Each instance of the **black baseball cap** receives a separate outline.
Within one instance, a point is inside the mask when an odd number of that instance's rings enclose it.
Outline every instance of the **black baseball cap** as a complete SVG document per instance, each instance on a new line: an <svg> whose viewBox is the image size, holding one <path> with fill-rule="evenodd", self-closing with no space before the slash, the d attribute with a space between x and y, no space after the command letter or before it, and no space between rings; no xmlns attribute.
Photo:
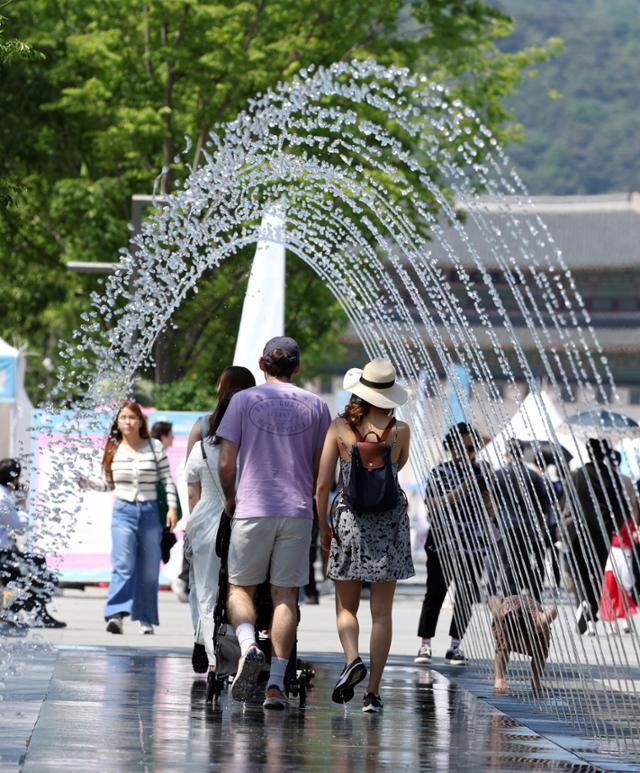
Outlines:
<svg viewBox="0 0 640 773"><path fill-rule="evenodd" d="M276 350L280 350L292 359L299 360L300 358L300 350L298 344L293 338L286 336L279 336L271 339L266 343L263 352L263 358L268 358L270 354Z"/></svg>

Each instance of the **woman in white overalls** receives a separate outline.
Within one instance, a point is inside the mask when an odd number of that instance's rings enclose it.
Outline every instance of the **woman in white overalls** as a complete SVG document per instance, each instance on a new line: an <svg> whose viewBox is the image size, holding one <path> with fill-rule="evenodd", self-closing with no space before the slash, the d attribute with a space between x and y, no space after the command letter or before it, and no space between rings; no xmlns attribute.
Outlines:
<svg viewBox="0 0 640 773"><path fill-rule="evenodd" d="M193 581L199 616L195 634L196 643L203 644L206 650L210 670L215 669L215 658L213 642L214 626L213 614L217 596L220 561L215 551L216 536L225 501L218 475L218 461L219 449L216 431L235 392L255 386L254 376L247 368L232 365L222 372L217 386L218 404L208 421L208 430L205 436L193 446L188 458L185 471L188 488L190 514L186 528L186 535L192 551L191 577Z"/></svg>

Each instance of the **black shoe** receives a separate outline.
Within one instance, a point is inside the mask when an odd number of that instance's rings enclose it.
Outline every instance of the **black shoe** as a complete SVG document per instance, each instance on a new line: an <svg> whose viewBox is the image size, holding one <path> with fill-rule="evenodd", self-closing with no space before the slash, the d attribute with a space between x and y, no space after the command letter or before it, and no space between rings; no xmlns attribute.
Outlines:
<svg viewBox="0 0 640 773"><path fill-rule="evenodd" d="M193 646L192 656L191 660L194 673L206 673L208 669L209 665L208 659L204 645L195 642Z"/></svg>
<svg viewBox="0 0 640 773"><path fill-rule="evenodd" d="M418 653L414 660L416 664L424 665L431 664L432 660L432 651L430 646L421 645Z"/></svg>
<svg viewBox="0 0 640 773"><path fill-rule="evenodd" d="M319 597L317 593L312 593L306 594L305 592L305 603L311 605L318 605L319 603Z"/></svg>
<svg viewBox="0 0 640 773"><path fill-rule="evenodd" d="M467 660L465 655L460 647L454 647L449 649L448 649L445 655L445 662L451 665L462 666L467 666Z"/></svg>
<svg viewBox="0 0 640 773"><path fill-rule="evenodd" d="M581 602L576 611L576 627L578 634L583 635L587 631L588 623L590 620L590 608L586 601Z"/></svg>
<svg viewBox="0 0 640 773"><path fill-rule="evenodd" d="M120 613L116 613L118 614L113 615L108 618L106 627L106 631L115 634L123 634L123 615Z"/></svg>
<svg viewBox="0 0 640 773"><path fill-rule="evenodd" d="M364 679L367 674L367 670L360 657L358 657L344 667L334 688L332 695L332 701L341 704L349 702L353 698L354 692L354 687Z"/></svg>
<svg viewBox="0 0 640 773"><path fill-rule="evenodd" d="M56 619L45 610L37 617L33 627L54 629L63 628L67 626L66 622Z"/></svg>
<svg viewBox="0 0 640 773"><path fill-rule="evenodd" d="M383 703L382 699L378 696L372 693L367 693L364 698L362 711L365 713L380 713L383 708Z"/></svg>

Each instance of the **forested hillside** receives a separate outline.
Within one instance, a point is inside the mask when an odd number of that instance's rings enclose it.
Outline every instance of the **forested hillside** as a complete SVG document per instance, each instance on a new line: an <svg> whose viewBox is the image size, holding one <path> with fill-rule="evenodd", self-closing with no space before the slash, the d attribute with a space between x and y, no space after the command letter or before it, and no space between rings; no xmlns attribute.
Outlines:
<svg viewBox="0 0 640 773"><path fill-rule="evenodd" d="M510 51L537 44L551 37L564 38L564 49L554 59L539 66L538 77L525 80L508 103L525 130L523 145L511 144L506 148L532 194L591 194L615 191L640 191L640 0L494 0L494 5L515 18L515 33L500 45Z"/></svg>

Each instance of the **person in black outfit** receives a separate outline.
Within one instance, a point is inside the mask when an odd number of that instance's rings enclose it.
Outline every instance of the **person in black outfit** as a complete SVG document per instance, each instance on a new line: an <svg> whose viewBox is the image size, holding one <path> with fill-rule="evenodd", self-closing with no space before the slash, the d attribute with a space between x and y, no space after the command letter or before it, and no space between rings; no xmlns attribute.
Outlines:
<svg viewBox="0 0 640 773"><path fill-rule="evenodd" d="M45 556L18 549L13 540L13 533L24 533L28 527L28 521L25 513L16 507L16 501L22 506L22 500L26 500L26 491L20 484L21 466L17 459L0 459L0 586L8 587L13 594L7 605L0 613L0 622L10 626L22 627L26 624L16 619L15 615L22 611L30 612L35 611L35 616L29 626L34 627L57 628L65 627L66 623L51 616L46 608L57 580L55 574L47 568Z"/></svg>
<svg viewBox="0 0 640 773"><path fill-rule="evenodd" d="M545 532L545 543L551 562L551 567L556 587L560 587L562 572L557 542L561 540L561 532L560 523L566 500L565 485L561 476L566 472L557 465L554 458L550 463L544 454L537 454L534 459L532 470L542 476L547 489L550 507L547 519L547 528Z"/></svg>
<svg viewBox="0 0 640 773"><path fill-rule="evenodd" d="M524 461L522 443L515 438L508 441L505 456L507 463L496 472L498 521L501 537L498 548L499 565L502 575L504 596L517 595L526 589L537 601L541 601L544 575L547 524L550 516L551 506L546 484L542 476L530 469Z"/></svg>
<svg viewBox="0 0 640 773"><path fill-rule="evenodd" d="M490 552L493 511L489 490L490 482L493 474L488 464L476 461L477 433L463 421L450 428L443 440L443 445L453 458L433 468L428 479L425 500L431 523L425 546L427 569L427 582L418 629L421 644L415 663L426 664L431 662L431 639L435 633L439 614L451 582L455 579L456 589L453 616L450 627L451 644L445 656L446 662L452 665L466 665L466 658L460 645L472 613L472 605L479 600L479 582Z"/></svg>
<svg viewBox="0 0 640 773"><path fill-rule="evenodd" d="M629 519L629 503L636 501L632 482L619 473L616 454L608 440L592 438L586 442L590 461L571 475L581 513L574 514L569 527L569 555L576 593L579 603L576 613L576 627L581 634L588 630L590 635L595 635L595 622L598 616L600 594L604 570L611 545L611 536Z"/></svg>

